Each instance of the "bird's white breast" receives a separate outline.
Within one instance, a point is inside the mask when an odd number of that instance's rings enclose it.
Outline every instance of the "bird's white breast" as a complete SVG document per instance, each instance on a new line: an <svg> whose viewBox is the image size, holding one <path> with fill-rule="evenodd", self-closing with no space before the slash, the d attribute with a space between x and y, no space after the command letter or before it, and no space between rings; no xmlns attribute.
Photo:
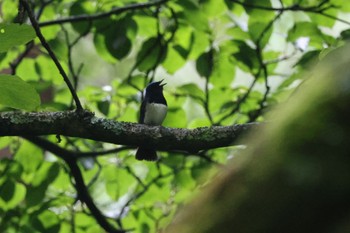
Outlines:
<svg viewBox="0 0 350 233"><path fill-rule="evenodd" d="M161 125L167 113L167 106L163 104L153 103L147 103L146 106L144 119L144 123L148 125Z"/></svg>

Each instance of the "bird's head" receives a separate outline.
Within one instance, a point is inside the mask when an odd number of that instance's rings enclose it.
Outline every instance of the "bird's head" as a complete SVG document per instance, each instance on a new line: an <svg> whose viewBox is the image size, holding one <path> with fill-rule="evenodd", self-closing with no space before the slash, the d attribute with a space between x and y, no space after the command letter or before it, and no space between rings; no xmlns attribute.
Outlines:
<svg viewBox="0 0 350 233"><path fill-rule="evenodd" d="M149 84L148 85L146 88L146 92L162 92L163 90L163 86L167 84L166 83L162 83L163 81L162 79L161 81L155 82L153 82Z"/></svg>

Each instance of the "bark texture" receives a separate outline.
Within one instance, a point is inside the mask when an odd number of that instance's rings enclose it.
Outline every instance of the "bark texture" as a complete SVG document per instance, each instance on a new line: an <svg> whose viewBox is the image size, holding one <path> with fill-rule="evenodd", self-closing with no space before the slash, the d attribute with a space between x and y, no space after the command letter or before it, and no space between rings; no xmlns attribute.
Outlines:
<svg viewBox="0 0 350 233"><path fill-rule="evenodd" d="M149 126L127 122L118 122L107 119L95 117L93 113L86 111L65 111L63 112L8 112L0 114L0 136L24 136L59 135L83 138L88 139L122 145L136 146L145 145L151 145L155 147L159 150L180 150L194 152L201 150L228 146L238 144L237 140L246 132L253 128L258 127L259 123L255 123L227 126L217 126L192 129L168 128L160 126Z"/></svg>

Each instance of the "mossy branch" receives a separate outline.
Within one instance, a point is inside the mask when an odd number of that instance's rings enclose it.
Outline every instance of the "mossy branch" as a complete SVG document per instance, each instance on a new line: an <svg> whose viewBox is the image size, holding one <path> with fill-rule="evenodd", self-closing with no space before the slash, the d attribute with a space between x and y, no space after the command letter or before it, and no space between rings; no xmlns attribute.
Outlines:
<svg viewBox="0 0 350 233"><path fill-rule="evenodd" d="M237 145L237 140L246 132L252 128L258 127L259 123L253 123L229 126L221 126L205 127L193 129L174 128L170 128L159 126L148 126L140 124L128 122L119 122L108 119L95 117L94 114L88 111L79 112L73 111L65 111L61 112L8 112L0 114L0 136L26 136L59 135L82 138L122 145L134 146L145 145L151 145L155 147L159 150L180 150L194 152L201 150Z"/></svg>

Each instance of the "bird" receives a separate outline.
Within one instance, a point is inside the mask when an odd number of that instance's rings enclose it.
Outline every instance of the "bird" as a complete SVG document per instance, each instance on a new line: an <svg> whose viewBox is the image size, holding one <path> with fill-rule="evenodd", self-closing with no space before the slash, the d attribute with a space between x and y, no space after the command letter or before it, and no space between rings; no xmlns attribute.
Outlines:
<svg viewBox="0 0 350 233"><path fill-rule="evenodd" d="M163 87L166 83L162 84L163 80L156 82L152 82L146 86L144 98L141 104L140 111L139 123L154 126L161 125L166 117L168 107L167 106L167 102L163 94ZM156 161L158 159L156 151L154 147L142 145L138 147L136 154L136 160Z"/></svg>

